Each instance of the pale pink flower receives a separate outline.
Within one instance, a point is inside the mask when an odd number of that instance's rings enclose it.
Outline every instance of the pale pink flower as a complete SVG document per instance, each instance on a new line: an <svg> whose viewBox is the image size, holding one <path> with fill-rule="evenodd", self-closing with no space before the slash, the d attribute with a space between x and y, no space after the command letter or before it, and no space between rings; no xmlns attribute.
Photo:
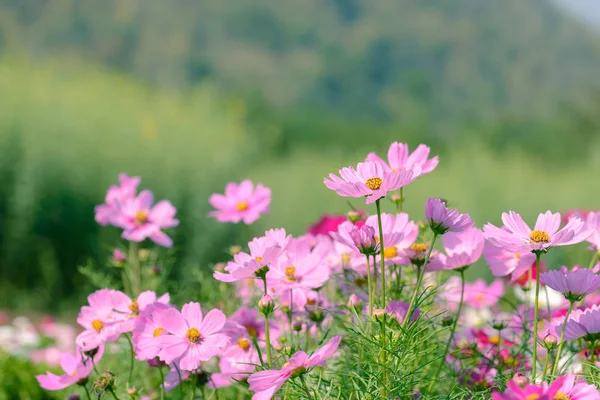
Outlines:
<svg viewBox="0 0 600 400"><path fill-rule="evenodd" d="M426 174L434 170L438 164L438 156L428 159L430 148L424 144L420 144L414 152L410 155L408 144L404 143L395 142L390 145L388 152L388 164L375 153L370 153L365 160L380 163L386 172L406 170L412 170L415 177Z"/></svg>
<svg viewBox="0 0 600 400"><path fill-rule="evenodd" d="M168 334L165 328L160 325L158 321L161 320L157 315L173 307L159 302L155 302L145 308L145 309L136 320L132 336L136 357L138 360L151 360L156 358L161 349L160 336Z"/></svg>
<svg viewBox="0 0 600 400"><path fill-rule="evenodd" d="M404 170L395 172L385 172L384 168L381 164L374 162L367 161L363 163L358 163L356 170L352 167L348 167L344 168L339 171L341 178L332 173L329 177L324 179L325 185L342 197L366 197L366 203L370 204L381 198L386 196L389 191L397 190L413 181L414 180L413 171Z"/></svg>
<svg viewBox="0 0 600 400"><path fill-rule="evenodd" d="M76 343L82 350L87 351L98 347L107 341L115 341L121 333L120 328L121 323L126 319L125 315L115 312L115 307L120 307L123 302L129 298L121 292L115 290L105 289L101 289L89 295L88 300L89 306L83 306L76 321L85 329L76 337Z"/></svg>
<svg viewBox="0 0 600 400"><path fill-rule="evenodd" d="M206 361L220 353L229 342L229 338L220 332L227 318L221 310L213 309L204 317L199 303L191 302L184 305L181 314L178 310L170 309L155 315L156 322L169 334L160 336L160 350L158 357L167 364L177 362L181 370L191 371L197 369L202 361Z"/></svg>
<svg viewBox="0 0 600 400"><path fill-rule="evenodd" d="M281 370L266 370L257 372L249 376L248 381L250 390L255 392L251 400L270 400L286 381L291 378L307 372L314 367L325 364L325 360L333 356L339 345L341 340L341 336L335 336L325 345L316 351L309 357L305 352L301 351L297 352L292 356Z"/></svg>
<svg viewBox="0 0 600 400"><path fill-rule="evenodd" d="M595 400L600 399L600 392L595 386L580 380L579 383L574 374L570 374L565 376L554 398L555 399L582 400Z"/></svg>
<svg viewBox="0 0 600 400"><path fill-rule="evenodd" d="M253 344L253 338L245 327L235 322L227 322L221 332L229 337L230 341L228 346L224 348L220 355L221 358L227 359L234 363L258 365L260 362L257 352Z"/></svg>
<svg viewBox="0 0 600 400"><path fill-rule="evenodd" d="M438 198L428 198L426 201L425 214L430 226L434 233L439 234L444 234L447 232L460 232L474 225L469 215L470 214L460 214L457 209L448 209L445 202Z"/></svg>
<svg viewBox="0 0 600 400"><path fill-rule="evenodd" d="M95 220L101 225L115 224L115 219L119 216L120 210L120 205L132 198L134 198L138 186L141 180L139 177L130 177L125 174L119 174L119 186L112 186L108 189L105 200L105 204L99 205L95 207Z"/></svg>
<svg viewBox="0 0 600 400"><path fill-rule="evenodd" d="M243 180L239 185L232 182L227 184L225 190L225 194L213 194L209 200L210 204L218 210L209 212L209 215L214 217L220 222L229 222L238 223L242 221L246 224L251 224L260 218L260 216L269 213L269 207L271 200L271 190L259 183L254 187L253 183L249 180Z"/></svg>
<svg viewBox="0 0 600 400"><path fill-rule="evenodd" d="M164 304L168 304L170 300L170 295L167 293L157 298L156 292L150 291L143 291L134 301L122 292L114 291L113 296L113 308L116 314L121 314L123 321L119 328L122 333L132 331L134 328L134 324L139 315L144 312L147 307L157 302Z"/></svg>
<svg viewBox="0 0 600 400"><path fill-rule="evenodd" d="M166 392L168 392L179 386L179 384L187 379L191 376L191 372L183 370L178 371L172 364L169 372L165 378L163 385Z"/></svg>
<svg viewBox="0 0 600 400"><path fill-rule="evenodd" d="M287 234L284 228L277 229L271 229L265 232L265 236L256 238L249 242L248 245L252 258L256 259L260 264L269 266L272 263L277 260L281 253L287 248L288 244L292 238L292 236Z"/></svg>
<svg viewBox="0 0 600 400"><path fill-rule="evenodd" d="M465 286L465 304L466 304L473 308L478 309L489 307L496 305L504 294L504 283L500 280L495 280L488 286L484 280L479 279L472 283L467 283Z"/></svg>
<svg viewBox="0 0 600 400"><path fill-rule="evenodd" d="M88 377L93 369L93 363L91 359L86 356L80 350L74 355L67 352L62 354L60 358L60 365L64 372L64 374L59 376L49 372L44 375L37 375L36 378L43 389L50 390L60 390L77 383ZM99 361L98 357L95 362Z"/></svg>
<svg viewBox="0 0 600 400"><path fill-rule="evenodd" d="M509 250L503 247L499 247L486 238L486 240L483 253L484 257L494 276L498 277L502 277L510 275L510 281L515 282L527 272L535 261L535 255L529 251L521 252ZM505 226L501 229L508 231L508 230Z"/></svg>
<svg viewBox="0 0 600 400"><path fill-rule="evenodd" d="M535 227L533 230L526 224L519 214L509 210L509 213L502 213L502 220L507 230L497 227L488 222L484 227L484 237L495 246L516 252L547 251L550 247L569 245L579 243L587 239L592 233L592 231L584 227L585 223L580 219L576 217L571 218L563 228L559 230L561 221L561 217L559 213L552 214L549 210L544 214L539 214Z"/></svg>
<svg viewBox="0 0 600 400"><path fill-rule="evenodd" d="M171 247L173 242L171 238L164 233L161 229L171 228L177 226L180 222L175 217L176 209L169 201L163 200L152 206L154 199L153 195L150 191L144 190L136 197L125 199L120 206L120 214L115 221L115 225L124 229L122 236L125 239L137 242L140 242L148 238L160 245L166 247Z"/></svg>
<svg viewBox="0 0 600 400"><path fill-rule="evenodd" d="M482 255L484 247L484 240L483 233L477 227L471 227L459 232L449 232L442 236L442 240L446 254L444 269L449 270L457 269L467 267L475 263ZM432 271L436 271L435 267L430 267L428 264L427 270Z"/></svg>
<svg viewBox="0 0 600 400"><path fill-rule="evenodd" d="M600 305L595 305L584 310L575 310L570 315L565 328L564 341L573 340L588 336L593 337L595 341L597 334L600 333ZM561 334L560 333L557 327L557 334Z"/></svg>
<svg viewBox="0 0 600 400"><path fill-rule="evenodd" d="M588 212L585 218L586 229L592 232L590 236L586 239L591 245L591 249L596 251L600 251L600 212Z"/></svg>
<svg viewBox="0 0 600 400"><path fill-rule="evenodd" d="M226 273L215 271L212 276L217 280L228 283L240 281L248 279L255 279L256 277L255 273L264 266L262 262L262 257L259 256L260 262L249 254L241 252L234 255L234 261L230 261L225 268Z"/></svg>
<svg viewBox="0 0 600 400"><path fill-rule="evenodd" d="M212 388L217 388L229 386L238 382L246 381L250 373L256 369L255 365L250 365L241 363L237 363L227 358L221 358L219 361L219 372L211 374L207 387Z"/></svg>

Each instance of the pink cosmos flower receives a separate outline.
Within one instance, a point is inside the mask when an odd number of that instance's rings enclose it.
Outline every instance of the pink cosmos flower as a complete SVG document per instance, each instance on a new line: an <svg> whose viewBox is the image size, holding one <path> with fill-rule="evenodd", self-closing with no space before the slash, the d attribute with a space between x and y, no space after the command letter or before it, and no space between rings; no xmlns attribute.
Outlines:
<svg viewBox="0 0 600 400"><path fill-rule="evenodd" d="M592 233L589 229L584 229L584 222L580 219L576 217L571 218L563 228L559 230L561 218L559 213L552 214L550 210L543 214L539 214L534 231L523 221L520 215L510 210L509 213L502 213L502 220L507 230L499 228L488 222L484 227L484 235L487 240L491 242L494 246L504 248L510 251L519 252L546 251L550 248L556 246L561 246L579 243L588 238Z"/></svg>
<svg viewBox="0 0 600 400"><path fill-rule="evenodd" d="M122 333L132 331L134 328L134 324L139 315L144 312L147 307L157 302L164 304L168 304L170 300L170 295L167 293L157 298L156 292L150 291L143 291L134 301L125 294L119 291L113 291L113 307L115 314L121 316L122 321L119 328Z"/></svg>
<svg viewBox="0 0 600 400"><path fill-rule="evenodd" d="M600 251L600 212L588 212L585 218L586 228L593 233L586 239L591 245L591 249L596 251Z"/></svg>
<svg viewBox="0 0 600 400"><path fill-rule="evenodd" d="M167 334L167 331L156 321L163 320L157 315L173 307L159 302L155 302L145 308L145 309L136 320L132 338L134 346L136 358L140 360L151 360L156 358L161 349L160 336Z"/></svg>
<svg viewBox="0 0 600 400"><path fill-rule="evenodd" d="M404 170L395 172L385 172L384 168L381 164L374 162L367 161L363 163L358 163L356 170L352 167L348 167L344 168L339 171L341 178L334 174L329 175L330 179L326 178L324 180L325 185L342 197L366 197L366 203L370 204L381 198L386 196L389 191L397 190L413 181L414 180L413 171Z"/></svg>
<svg viewBox="0 0 600 400"><path fill-rule="evenodd" d="M241 252L234 255L234 261L230 261L225 268L226 273L215 271L212 276L217 280L228 283L243 280L256 278L255 273L264 266L262 262L262 258L259 256L260 262L247 253Z"/></svg>
<svg viewBox="0 0 600 400"><path fill-rule="evenodd" d="M225 194L213 194L209 200L210 204L218 210L209 212L209 215L214 217L220 222L229 222L238 223L242 221L246 224L251 224L260 218L261 215L269 213L269 207L271 200L271 190L260 183L257 184L255 189L252 181L245 179L239 185L232 182L227 184L225 190Z"/></svg>
<svg viewBox="0 0 600 400"><path fill-rule="evenodd" d="M230 344L220 353L220 357L227 359L234 363L258 365L260 362L257 352L252 342L252 338L247 329L243 326L234 322L227 322L222 331L225 334L230 338Z"/></svg>
<svg viewBox="0 0 600 400"><path fill-rule="evenodd" d="M595 305L584 310L576 310L572 312L567 322L565 329L565 333L564 337L565 341L576 339L590 335L595 337L600 331L600 305ZM560 335L560 331L557 330L557 334Z"/></svg>
<svg viewBox="0 0 600 400"><path fill-rule="evenodd" d="M399 252L398 257L394 259L395 263L399 265L414 265L420 267L424 265L424 262L429 249L430 244L422 243L415 243L408 248ZM446 256L437 250L432 250L427 266L427 271L436 271L443 270L445 264Z"/></svg>
<svg viewBox="0 0 600 400"><path fill-rule="evenodd" d="M470 227L460 232L449 232L442 237L442 241L447 255L445 262L444 269L449 270L463 268L472 265L480 258L484 248L484 240L483 233L478 229L474 227ZM428 267L428 271L434 271L433 267Z"/></svg>
<svg viewBox="0 0 600 400"><path fill-rule="evenodd" d="M600 286L600 276L590 270L584 269L579 269L575 271L565 272L558 270L545 272L540 275L540 282L561 293L568 299L572 299L574 301L578 301L588 294L597 290Z"/></svg>
<svg viewBox="0 0 600 400"><path fill-rule="evenodd" d="M135 193L141 180L139 177L130 177L125 174L120 174L119 177L120 186L111 186L106 195L105 204L99 205L95 207L95 220L101 225L105 226L109 224L113 224L120 212L119 206L130 199L135 197Z"/></svg>
<svg viewBox="0 0 600 400"><path fill-rule="evenodd" d="M74 355L70 353L63 353L60 358L60 365L64 372L63 375L58 376L50 372L44 375L37 375L36 378L43 389L48 390L60 390L75 384L88 377L93 369L93 365L92 360L87 357L80 350L78 353Z"/></svg>
<svg viewBox="0 0 600 400"><path fill-rule="evenodd" d="M404 319L405 318L410 306L409 304L402 301L394 301L389 303L386 307L386 312L395 318L400 324L403 323ZM413 313L412 318L411 316L411 321L416 321L420 315L420 310L418 307Z"/></svg>
<svg viewBox="0 0 600 400"><path fill-rule="evenodd" d="M76 339L77 346L86 351L99 347L107 341L113 341L117 339L121 332L120 325L124 320L124 315L115 312L115 307L120 307L123 301L123 295L127 300L127 296L122 293L115 290L105 289L101 289L89 295L88 300L89 306L83 306L77 319L78 324L84 328L84 331L79 334Z"/></svg>
<svg viewBox="0 0 600 400"><path fill-rule="evenodd" d="M178 371L173 364L167 375L163 384L165 391L168 392L179 386L179 384L187 379L191 376L191 371Z"/></svg>
<svg viewBox="0 0 600 400"><path fill-rule="evenodd" d="M498 247L493 243L486 239L483 253L484 257L494 276L498 277L502 277L510 275L510 282L514 282L528 272L528 271L535 262L535 255L532 253L527 251L522 253L520 252L511 251L503 247ZM501 229L508 231L508 230L505 226Z"/></svg>
<svg viewBox="0 0 600 400"><path fill-rule="evenodd" d="M229 317L228 321L241 326L245 328L250 338L256 337L260 343L265 341L264 318L256 309L252 309L243 307L240 308ZM270 320L269 324L270 326L270 332L271 340L274 344L279 334L279 330L275 322Z"/></svg>
<svg viewBox="0 0 600 400"><path fill-rule="evenodd" d="M150 191L144 190L138 196L125 199L120 206L120 214L115 220L115 225L124 229L122 236L125 239L137 242L141 242L147 238L164 247L172 247L172 239L160 230L177 226L180 222L175 217L176 210L169 201L163 200L152 206L154 199L153 195Z"/></svg>
<svg viewBox="0 0 600 400"><path fill-rule="evenodd" d="M332 232L336 232L338 230L338 226L347 220L346 216L338 215L323 215L319 221L308 228L308 233L314 235L328 235Z"/></svg>
<svg viewBox="0 0 600 400"><path fill-rule="evenodd" d="M471 307L477 309L479 309L496 305L500 299L504 294L504 283L500 280L495 280L488 286L484 280L479 279L474 282L465 285L465 303Z"/></svg>
<svg viewBox="0 0 600 400"><path fill-rule="evenodd" d="M448 209L444 201L438 198L429 198L426 202L425 214L434 233L440 234L444 234L449 231L452 232L460 232L467 229L473 225L469 214L460 214L457 209Z"/></svg>
<svg viewBox="0 0 600 400"><path fill-rule="evenodd" d="M266 370L257 372L249 376L248 381L249 385L249 389L255 392L251 400L270 400L281 387L288 379L296 377L307 372L311 369L316 366L325 364L325 360L331 357L337 349L341 340L341 336L335 336L325 345L316 351L309 357L305 352L301 351L297 352L292 356L281 370Z"/></svg>
<svg viewBox="0 0 600 400"><path fill-rule="evenodd" d="M246 380L251 372L257 368L253 365L244 364L235 362L226 358L221 358L219 362L219 372L211 374L207 387L212 388L217 388L229 386L238 382L242 382Z"/></svg>
<svg viewBox="0 0 600 400"><path fill-rule="evenodd" d="M227 319L221 310L214 309L203 316L199 303L191 302L184 305L181 313L173 308L155 315L156 321L168 334L160 336L160 350L158 357L167 364L177 362L181 370L191 371L197 369L202 361L206 361L220 353L229 342L229 338L220 332Z"/></svg>
<svg viewBox="0 0 600 400"><path fill-rule="evenodd" d="M575 374L570 374L565 376L555 396L555 399L582 400L593 400L600 399L600 393L594 385L588 384L582 381L577 382Z"/></svg>
<svg viewBox="0 0 600 400"><path fill-rule="evenodd" d="M563 376L556 379L550 386L544 382L539 385L529 384L522 388L513 380L507 381L507 389L502 393L492 393L492 400L554 400L559 389L562 385L566 377Z"/></svg>
<svg viewBox="0 0 600 400"><path fill-rule="evenodd" d="M117 264L117 265L121 265L125 263L127 261L127 257L125 253L120 249L119 248L115 248L113 252L112 258L113 262Z"/></svg>
<svg viewBox="0 0 600 400"><path fill-rule="evenodd" d="M387 172L407 170L411 170L416 177L426 174L434 170L438 164L438 156L428 159L430 148L424 144L420 144L414 152L410 155L408 145L404 143L395 142L390 145L388 152L388 164L384 161L375 153L371 153L367 156L366 161L371 161L379 163L384 169Z"/></svg>

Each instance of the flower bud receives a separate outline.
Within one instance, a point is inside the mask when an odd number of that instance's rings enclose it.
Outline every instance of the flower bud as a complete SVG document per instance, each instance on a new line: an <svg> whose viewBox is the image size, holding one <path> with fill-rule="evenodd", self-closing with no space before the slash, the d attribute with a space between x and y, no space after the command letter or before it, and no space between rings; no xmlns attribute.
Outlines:
<svg viewBox="0 0 600 400"><path fill-rule="evenodd" d="M114 265L121 268L124 267L127 261L127 257L125 253L120 249L119 248L115 248L113 252L112 259Z"/></svg>
<svg viewBox="0 0 600 400"><path fill-rule="evenodd" d="M374 310L373 311L373 318L377 320L378 321L383 321L386 315L386 311L382 309L376 309Z"/></svg>
<svg viewBox="0 0 600 400"><path fill-rule="evenodd" d="M301 331L303 326L303 322L301 317L297 317L293 324L292 329L297 332L299 332Z"/></svg>
<svg viewBox="0 0 600 400"><path fill-rule="evenodd" d="M110 372L111 371L106 371L98 376L93 383L93 389L96 394L101 395L106 391L113 388L115 380L115 375Z"/></svg>
<svg viewBox="0 0 600 400"><path fill-rule="evenodd" d="M266 316L267 316L273 312L275 307L274 303L272 299L268 294L264 294L259 300L258 303L258 307L260 312Z"/></svg>
<svg viewBox="0 0 600 400"><path fill-rule="evenodd" d="M529 384L530 382L529 378L523 374L519 373L518 373L513 376L512 381L516 383L519 387L523 388Z"/></svg>
<svg viewBox="0 0 600 400"><path fill-rule="evenodd" d="M494 320L492 323L492 328L496 330L500 331L506 328L507 326L507 325L506 321L502 320Z"/></svg>
<svg viewBox="0 0 600 400"><path fill-rule="evenodd" d="M133 388L128 388L126 391L128 396L130 397L134 397L138 394L137 389Z"/></svg>
<svg viewBox="0 0 600 400"><path fill-rule="evenodd" d="M390 195L390 199L392 203L397 204L401 204L403 200L401 196L399 194L395 194L391 196Z"/></svg>
<svg viewBox="0 0 600 400"><path fill-rule="evenodd" d="M151 268L152 273L155 275L159 275L161 272L161 267L157 265L153 265Z"/></svg>
<svg viewBox="0 0 600 400"><path fill-rule="evenodd" d="M447 315L443 317L442 322L442 326L446 327L452 325L454 321L454 318L451 316Z"/></svg>
<svg viewBox="0 0 600 400"><path fill-rule="evenodd" d="M68 400L80 400L81 398L79 394L75 393L74 393L70 395L69 395L67 399Z"/></svg>
<svg viewBox="0 0 600 400"><path fill-rule="evenodd" d="M226 264L224 263L216 263L214 266L214 270L218 272L224 272Z"/></svg>
<svg viewBox="0 0 600 400"><path fill-rule="evenodd" d="M360 220L361 220L361 216L359 212L352 210L347 213L347 217L350 222L355 223Z"/></svg>
<svg viewBox="0 0 600 400"><path fill-rule="evenodd" d="M543 347L549 350L551 350L555 349L558 345L558 340L556 336L549 334L548 334L544 337L543 342Z"/></svg>
<svg viewBox="0 0 600 400"><path fill-rule="evenodd" d="M379 244L375 236L375 229L368 225L363 225L361 228L354 227L350 230L349 235L352 240L354 244L361 253L367 255L372 255L376 254L379 250Z"/></svg>
<svg viewBox="0 0 600 400"><path fill-rule="evenodd" d="M143 261L147 260L150 254L150 252L146 249L140 249L138 253L139 257L140 260Z"/></svg>
<svg viewBox="0 0 600 400"><path fill-rule="evenodd" d="M237 254L241 252L242 250L241 246L234 245L229 248L229 252L232 256Z"/></svg>
<svg viewBox="0 0 600 400"><path fill-rule="evenodd" d="M308 315L310 320L318 324L322 322L325 318L325 316L322 311L323 310L317 309L316 309L308 313Z"/></svg>
<svg viewBox="0 0 600 400"><path fill-rule="evenodd" d="M355 294L351 294L348 300L347 306L349 309L353 309L358 313L360 313L363 307L363 303L361 299Z"/></svg>

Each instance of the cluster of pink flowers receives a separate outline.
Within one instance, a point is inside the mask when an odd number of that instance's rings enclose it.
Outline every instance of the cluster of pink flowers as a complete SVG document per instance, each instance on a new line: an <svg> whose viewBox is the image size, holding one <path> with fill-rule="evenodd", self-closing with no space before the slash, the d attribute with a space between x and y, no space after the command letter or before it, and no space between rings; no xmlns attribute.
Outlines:
<svg viewBox="0 0 600 400"><path fill-rule="evenodd" d="M424 337L439 336L441 356L427 367L429 385L421 385L412 393L395 393L393 378L387 373L392 351L378 351L377 361L370 367L369 378L376 381L381 399L420 394L430 399L441 393L437 388L444 368L451 370L446 380L454 379L472 391L489 391L496 400L583 400L600 398L597 388L586 381L571 360L577 354L564 343L580 340L576 348L582 361L597 362L596 342L600 337L600 265L594 267L600 245L600 212L571 213L565 218L549 211L539 214L533 229L514 210L501 214L502 226L486 223L481 230L470 217L439 197L428 198L423 207L423 218L416 220L401 210L407 185L438 166L438 157L429 157L430 149L422 144L411 154L406 144L392 143L386 161L372 152L355 167L346 167L324 179L325 186L343 197L365 198L367 205L376 203L373 212L351 210L347 215L326 215L302 236L292 236L283 228L270 229L232 251L230 258L215 266L213 284L229 297L220 309L234 311L228 316L218 308L204 313L199 302L188 302L180 308L170 303L169 293L158 296L140 276L138 252L115 249L111 264L124 270L137 286L122 291L106 288L92 293L76 319L82 329L74 340L77 351L60 355L64 375L45 374L37 377L41 386L52 391L76 384L83 385L109 345L124 336L131 339L133 356L153 367L170 369L159 389L167 392L187 381L216 389L242 383L253 393L252 400L269 400L284 390L302 391L310 399L316 391L305 383L313 371L335 355L351 358L363 351L354 347L363 340L383 346L408 334L410 327L426 324ZM177 225L174 206L165 200L153 205L153 195L146 190L136 194L141 179L120 175L120 185L109 188L105 203L95 209L98 223L123 228L123 238L135 243L148 239L163 247L173 243L163 230ZM263 185L245 181L226 184L224 194L213 194L208 201L215 209L208 214L219 222L252 224L270 211L271 190ZM576 267L547 270L542 258L556 247L571 245L587 241L594 253L590 269ZM467 282L464 273L470 268L478 268L484 260L496 280ZM338 364L319 377L319 381L334 382ZM384 197L392 201L396 212L381 212ZM517 304L506 293L513 288Z"/></svg>

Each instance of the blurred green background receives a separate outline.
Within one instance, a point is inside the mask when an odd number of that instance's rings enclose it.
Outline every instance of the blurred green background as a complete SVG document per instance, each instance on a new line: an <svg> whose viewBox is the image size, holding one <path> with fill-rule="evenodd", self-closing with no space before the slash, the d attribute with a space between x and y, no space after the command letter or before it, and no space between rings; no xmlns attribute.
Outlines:
<svg viewBox="0 0 600 400"><path fill-rule="evenodd" d="M120 233L114 228L101 228L94 222L93 210L120 172L142 176L142 187L175 204L182 225L172 232L175 238L173 279L186 280L196 270L227 259L225 248L246 235L241 226L222 225L208 218L208 197L231 180L252 179L273 188L272 213L251 227L253 233L280 225L299 235L324 212L345 212L349 205L321 183L324 175L362 159L370 151L385 152L392 141L428 144L441 159L437 170L407 187L407 210L416 219L422 218L425 197L442 196L472 216L480 227L488 220L499 224L500 213L513 208L531 220L545 209L600 208L598 178L600 171L600 19L589 18L600 8L589 1L582 20L568 3L545 0L247 0L227 1L199 0L0 0L0 309L56 311L76 307L90 289L76 268L91 259L99 266L105 265Z"/></svg>

